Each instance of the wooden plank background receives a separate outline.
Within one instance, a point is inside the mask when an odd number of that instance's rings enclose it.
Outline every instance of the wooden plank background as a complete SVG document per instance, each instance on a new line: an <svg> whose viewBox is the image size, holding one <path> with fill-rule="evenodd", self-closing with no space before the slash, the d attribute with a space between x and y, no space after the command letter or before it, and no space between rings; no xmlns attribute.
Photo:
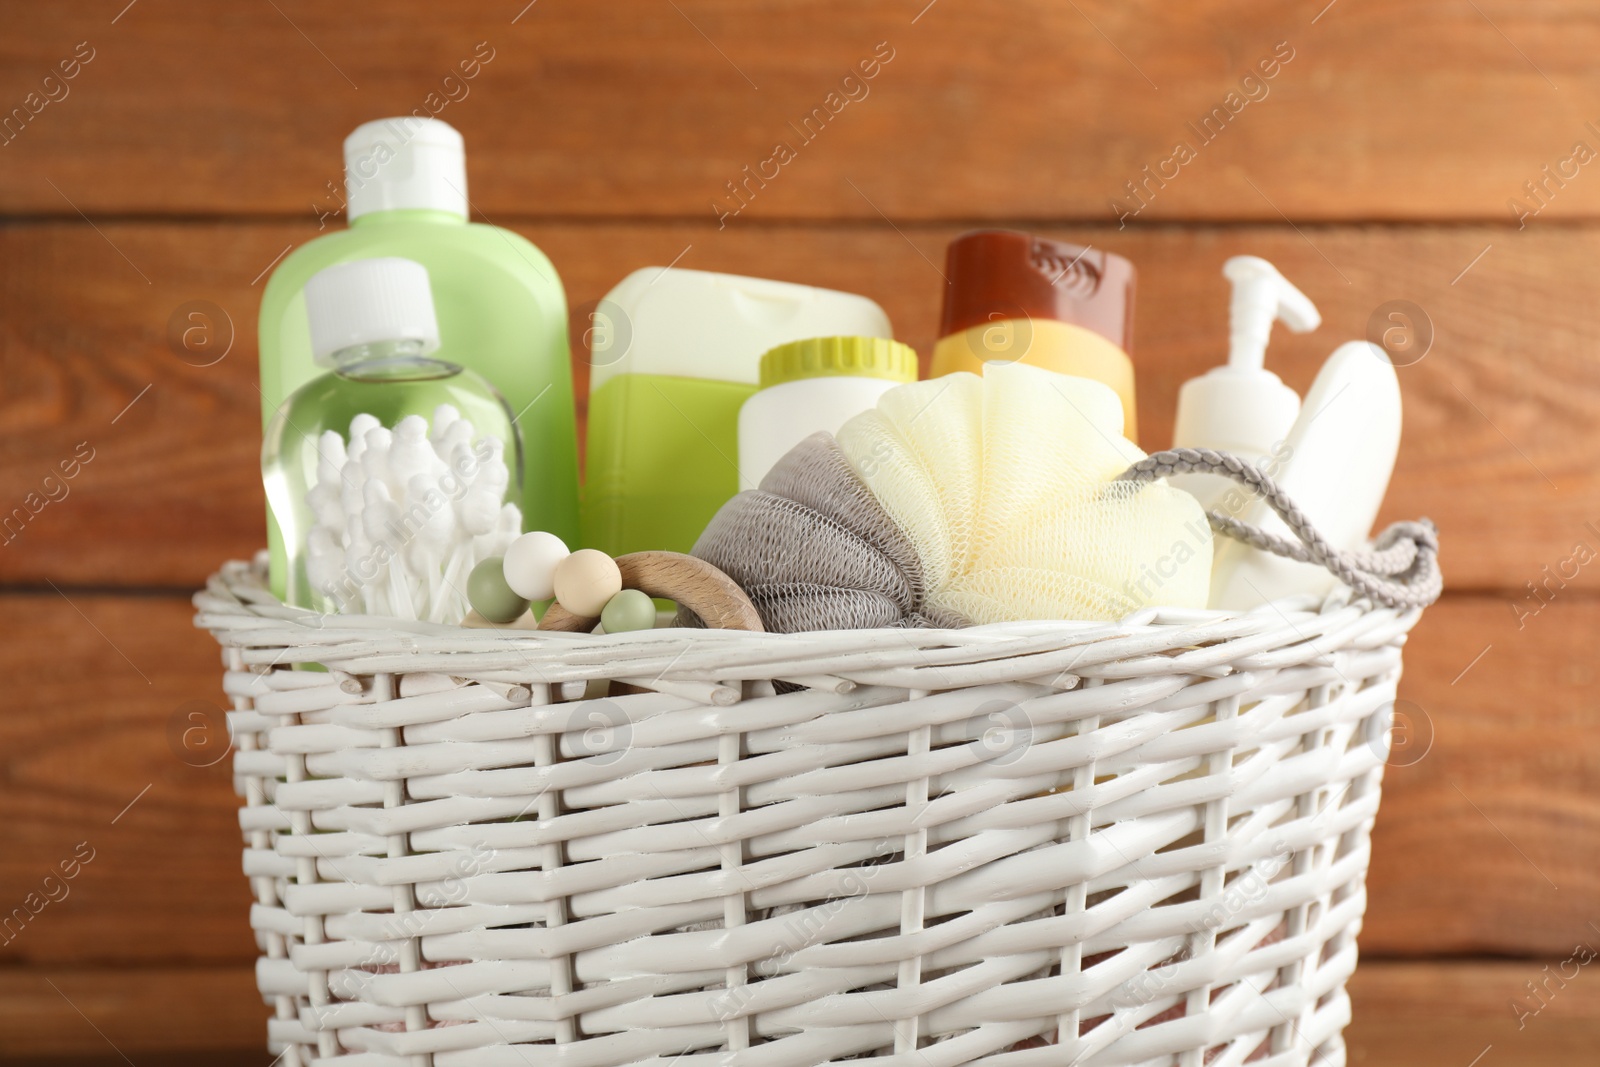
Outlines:
<svg viewBox="0 0 1600 1067"><path fill-rule="evenodd" d="M1572 993L1525 1031L1502 1032L1525 982L1600 932L1600 741L1594 707L1594 578L1550 579L1580 544L1600 553L1600 320L1593 264L1600 259L1600 181L1586 164L1600 147L1600 9L1573 0L1053 3L668 0L397 3L364 14L301 0L223 5L174 0L98 1L0 9L0 512L22 504L65 459L80 461L65 494L0 543L0 905L9 910L84 841L94 853L60 899L0 947L0 1057L108 1053L94 1020L131 1050L251 1048L261 1037L232 788L224 764L196 768L168 740L174 719L220 697L216 648L191 626L187 596L221 560L249 555L263 541L254 334L263 275L283 252L338 224L341 138L365 119L427 107L466 134L474 215L513 228L542 246L564 275L578 338L595 301L628 271L651 262L755 274L863 292L886 307L899 335L927 355L936 330L945 242L975 222L1016 225L1128 254L1141 271L1135 347L1145 448L1167 445L1177 385L1221 358L1227 341L1222 259L1242 251L1268 256L1317 301L1327 325L1312 337L1277 336L1268 358L1300 390L1337 341L1361 336L1392 300L1417 306L1427 355L1400 370L1407 427L1385 519L1429 515L1441 525L1448 592L1414 633L1403 690L1418 761L1392 767L1375 840L1365 955L1355 1042L1369 1063L1467 1063L1485 1043L1553 1064L1600 1031L1600 993ZM892 52L873 80L741 210L727 191L863 60ZM169 320L197 300L213 308L217 331L198 352L169 341ZM1199 147L1174 178L1128 192L1182 140ZM1208 141L1192 129L1233 91L1249 101Z"/></svg>

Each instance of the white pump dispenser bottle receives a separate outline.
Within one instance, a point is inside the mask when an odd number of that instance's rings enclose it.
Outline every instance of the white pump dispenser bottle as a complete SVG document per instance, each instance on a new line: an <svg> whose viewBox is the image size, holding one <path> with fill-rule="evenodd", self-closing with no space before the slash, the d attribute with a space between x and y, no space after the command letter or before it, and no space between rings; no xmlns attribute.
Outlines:
<svg viewBox="0 0 1600 1067"><path fill-rule="evenodd" d="M1282 449L1300 410L1300 397L1264 366L1265 351L1273 324L1281 319L1293 332L1305 332L1320 326L1321 318L1314 304L1269 262L1256 256L1234 256L1225 262L1222 273L1232 284L1229 362L1185 383L1180 390L1174 434L1174 448L1207 448L1225 451L1258 465ZM1230 480L1210 473L1173 476L1170 483L1195 495L1206 509L1216 508L1236 485Z"/></svg>

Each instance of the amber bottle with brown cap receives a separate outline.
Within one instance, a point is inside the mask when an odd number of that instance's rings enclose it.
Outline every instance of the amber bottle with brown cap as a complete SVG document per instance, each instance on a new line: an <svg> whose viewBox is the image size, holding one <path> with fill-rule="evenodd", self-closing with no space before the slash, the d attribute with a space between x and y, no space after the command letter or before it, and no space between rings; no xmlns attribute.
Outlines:
<svg viewBox="0 0 1600 1067"><path fill-rule="evenodd" d="M1124 436L1136 441L1134 374L1130 357L1135 271L1129 260L1111 253L1007 230L975 230L957 237L947 248L947 282L940 335L932 356L931 377L965 370L981 374L985 362L1022 362L1058 372L1102 381L1118 393L1124 410Z"/></svg>

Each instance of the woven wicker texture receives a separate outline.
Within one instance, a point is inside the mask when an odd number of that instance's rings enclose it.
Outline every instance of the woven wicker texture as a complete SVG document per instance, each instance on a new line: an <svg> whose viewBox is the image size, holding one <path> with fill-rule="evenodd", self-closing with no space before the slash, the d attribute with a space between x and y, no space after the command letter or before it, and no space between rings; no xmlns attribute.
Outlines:
<svg viewBox="0 0 1600 1067"><path fill-rule="evenodd" d="M281 606L263 589L261 565L229 564L196 598L198 622L223 644L259 961L259 984L273 1011L268 1042L284 1064L420 1065L809 1065L863 1057L894 1065L1341 1064L1367 863L1403 640L1419 611L1284 601L1245 615L1148 609L1119 623L1011 623L960 631L913 629L787 634L662 630L606 636L453 628L355 616L323 617ZM606 678L638 688L588 700ZM774 696L775 681L808 688Z"/></svg>

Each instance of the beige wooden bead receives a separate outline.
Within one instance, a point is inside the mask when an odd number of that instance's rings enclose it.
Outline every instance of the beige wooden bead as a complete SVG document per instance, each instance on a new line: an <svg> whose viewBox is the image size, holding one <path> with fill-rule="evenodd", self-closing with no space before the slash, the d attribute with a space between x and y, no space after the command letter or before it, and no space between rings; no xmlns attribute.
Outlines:
<svg viewBox="0 0 1600 1067"><path fill-rule="evenodd" d="M556 601L568 611L579 616L598 616L610 598L622 589L622 577L616 561L606 554L594 549L579 549L556 564L553 580Z"/></svg>

